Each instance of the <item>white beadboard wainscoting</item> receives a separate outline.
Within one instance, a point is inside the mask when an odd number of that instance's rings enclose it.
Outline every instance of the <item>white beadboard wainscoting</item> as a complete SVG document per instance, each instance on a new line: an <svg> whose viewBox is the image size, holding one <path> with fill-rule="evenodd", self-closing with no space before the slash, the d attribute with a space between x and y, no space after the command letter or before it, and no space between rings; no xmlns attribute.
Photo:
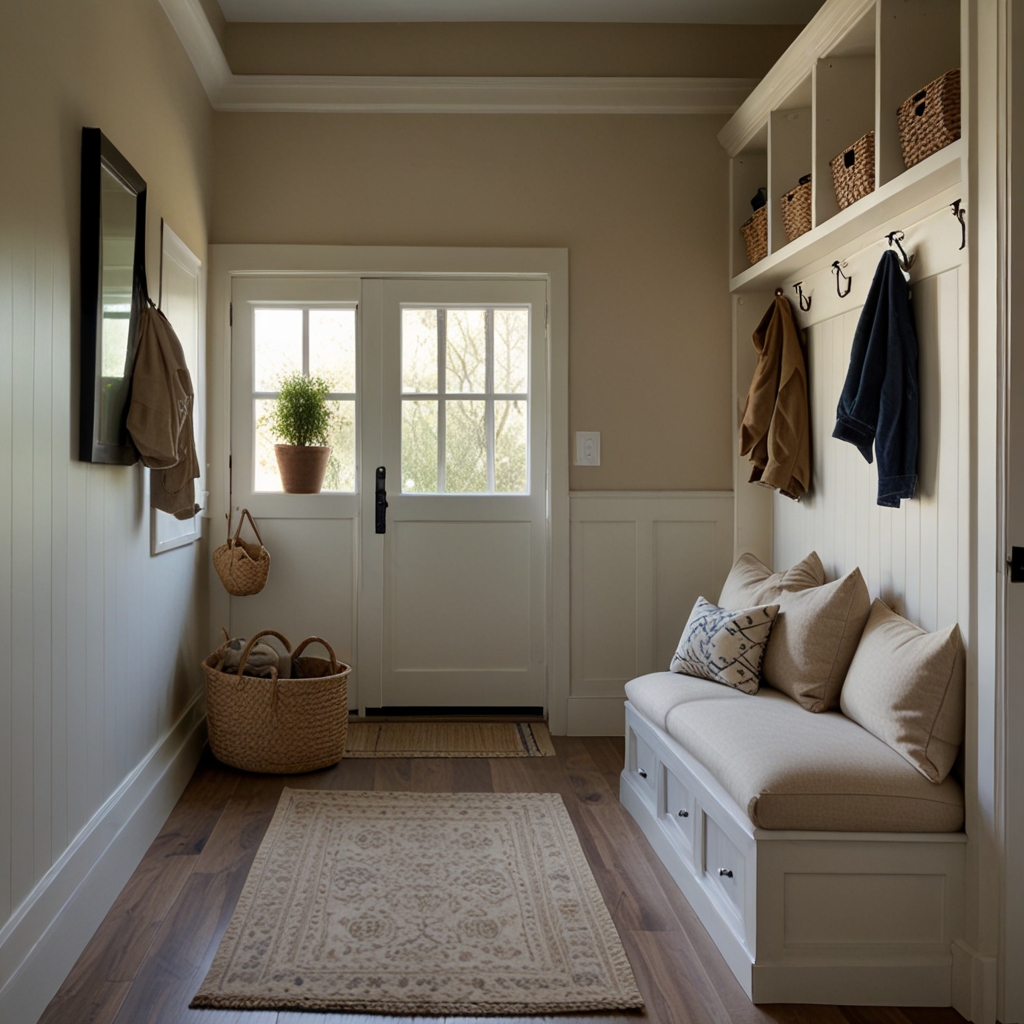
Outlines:
<svg viewBox="0 0 1024 1024"><path fill-rule="evenodd" d="M571 664L568 730L570 735L622 735L624 731L624 683L641 674L667 669L692 606L700 595L715 602L733 561L733 492L693 492L575 492L570 495L571 552Z"/></svg>

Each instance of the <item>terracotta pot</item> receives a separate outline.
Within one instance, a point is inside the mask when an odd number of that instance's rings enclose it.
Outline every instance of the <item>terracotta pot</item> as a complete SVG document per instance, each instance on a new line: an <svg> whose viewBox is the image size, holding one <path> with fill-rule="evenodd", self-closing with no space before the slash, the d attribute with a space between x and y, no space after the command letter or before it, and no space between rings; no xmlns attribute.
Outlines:
<svg viewBox="0 0 1024 1024"><path fill-rule="evenodd" d="M310 446L275 444L274 449L284 490L288 493L305 494L315 494L321 491L331 450L330 446Z"/></svg>

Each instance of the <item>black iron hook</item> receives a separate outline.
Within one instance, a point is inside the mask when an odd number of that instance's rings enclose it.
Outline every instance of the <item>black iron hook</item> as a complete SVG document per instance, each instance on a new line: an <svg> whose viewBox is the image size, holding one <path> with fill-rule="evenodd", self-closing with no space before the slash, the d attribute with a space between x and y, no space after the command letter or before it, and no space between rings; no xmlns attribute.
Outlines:
<svg viewBox="0 0 1024 1024"><path fill-rule="evenodd" d="M954 216L959 222L961 227L962 235L961 243L958 250L963 250L966 246L966 225L965 220L966 210L962 204L962 200L959 198L949 205Z"/></svg>
<svg viewBox="0 0 1024 1024"><path fill-rule="evenodd" d="M845 297L849 294L852 287L852 276L848 276L844 274L842 268L846 263L841 263L838 259L832 263L832 270L836 277L837 296L841 298ZM845 291L841 289L841 282L843 279L847 282Z"/></svg>
<svg viewBox="0 0 1024 1024"><path fill-rule="evenodd" d="M890 247L895 246L899 251L899 261L901 269L908 274L913 265L916 260L916 253L908 256L901 243L905 236L903 231L897 230L887 234L886 238Z"/></svg>
<svg viewBox="0 0 1024 1024"><path fill-rule="evenodd" d="M811 296L805 295L802 290L802 281L794 283L793 287L798 296L798 303L800 310L806 312L810 310L811 306Z"/></svg>

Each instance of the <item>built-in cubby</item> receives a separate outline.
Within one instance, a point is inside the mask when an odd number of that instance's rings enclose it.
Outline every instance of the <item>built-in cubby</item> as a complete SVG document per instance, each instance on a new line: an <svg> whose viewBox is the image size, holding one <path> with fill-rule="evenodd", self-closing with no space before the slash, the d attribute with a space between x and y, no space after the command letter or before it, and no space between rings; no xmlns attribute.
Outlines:
<svg viewBox="0 0 1024 1024"><path fill-rule="evenodd" d="M897 119L898 108L910 96L946 72L961 65L961 9L959 0L827 0L810 24L719 135L732 159L732 270L735 287L745 285L804 247L819 249L831 230L843 230L848 221L873 207L892 208L894 192L906 186L923 198L959 177L960 145L955 143L908 170L902 154ZM874 132L874 191L842 211L838 204L829 163L869 132ZM812 174L812 230L789 242L780 214L780 199L808 173ZM751 268L739 229L751 215L750 200L760 186L768 188L768 255Z"/></svg>

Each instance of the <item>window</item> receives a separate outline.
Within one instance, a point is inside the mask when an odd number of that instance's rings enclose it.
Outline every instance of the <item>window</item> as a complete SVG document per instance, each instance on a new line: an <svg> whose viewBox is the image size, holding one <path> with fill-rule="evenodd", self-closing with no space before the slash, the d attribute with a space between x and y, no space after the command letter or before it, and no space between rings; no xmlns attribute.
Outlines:
<svg viewBox="0 0 1024 1024"><path fill-rule="evenodd" d="M356 312L354 308L331 308L284 306L258 307L254 308L253 393L255 433L255 458L254 491L281 492L282 488L274 452L275 441L270 426L280 381L295 372L324 378L330 385L331 426L328 442L332 448L323 491L354 492L356 467L355 431L356 415Z"/></svg>
<svg viewBox="0 0 1024 1024"><path fill-rule="evenodd" d="M410 494L528 494L529 308L467 307L429 308L406 306L402 308L401 332L402 402L401 491Z"/></svg>

